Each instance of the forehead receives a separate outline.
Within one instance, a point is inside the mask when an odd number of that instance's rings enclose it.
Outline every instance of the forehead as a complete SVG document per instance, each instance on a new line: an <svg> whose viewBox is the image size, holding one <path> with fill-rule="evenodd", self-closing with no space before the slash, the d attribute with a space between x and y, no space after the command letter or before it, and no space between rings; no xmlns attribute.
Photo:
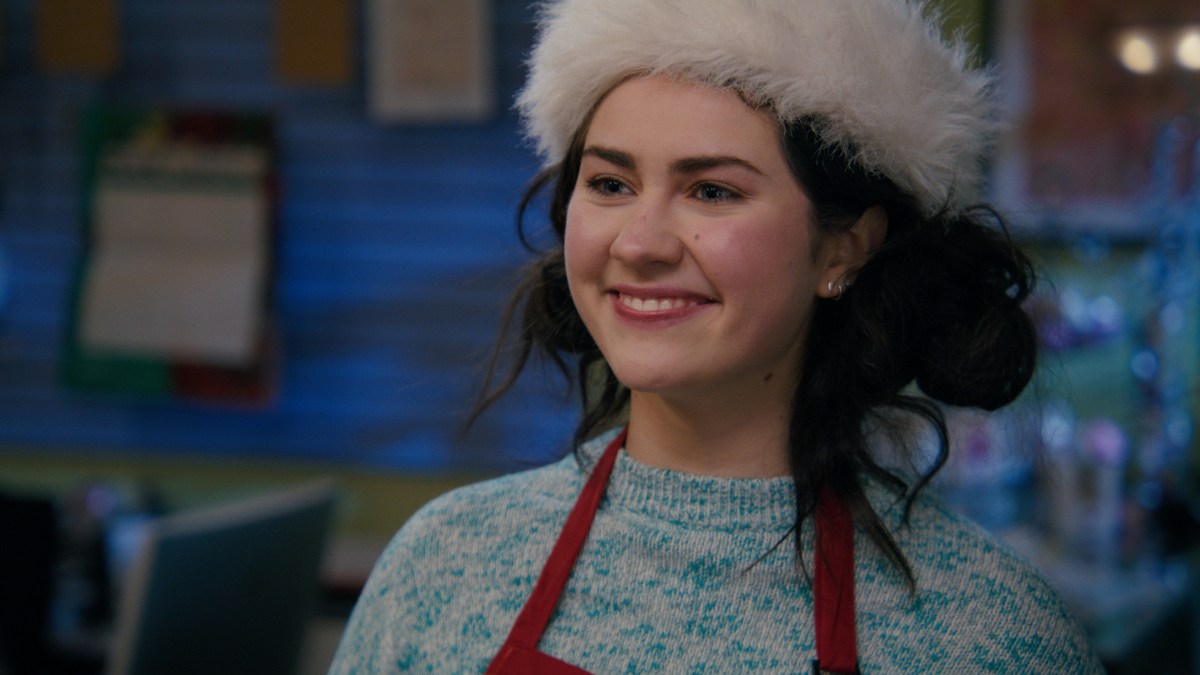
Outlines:
<svg viewBox="0 0 1200 675"><path fill-rule="evenodd" d="M779 124L771 114L752 107L735 91L677 79L663 75L631 78L614 88L597 104L584 139L584 146L608 147L648 157L733 156L764 165L762 169L787 168L781 150Z"/></svg>

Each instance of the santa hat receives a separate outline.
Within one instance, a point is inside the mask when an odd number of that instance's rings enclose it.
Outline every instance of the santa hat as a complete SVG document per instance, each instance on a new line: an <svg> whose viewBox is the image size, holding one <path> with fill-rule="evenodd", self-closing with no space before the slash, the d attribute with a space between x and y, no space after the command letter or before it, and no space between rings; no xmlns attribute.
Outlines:
<svg viewBox="0 0 1200 675"><path fill-rule="evenodd" d="M665 74L718 87L729 87L773 112L783 124L813 115L821 121L818 131L826 144L840 149L862 169L885 176L916 198L924 213L959 210L976 198L982 171L981 161L996 128L990 97L991 76L968 66L968 54L961 41L947 42L921 0L550 0L539 7L539 38L529 62L529 77L516 105L546 167L560 162L577 131L601 98L624 79L637 75Z"/></svg>

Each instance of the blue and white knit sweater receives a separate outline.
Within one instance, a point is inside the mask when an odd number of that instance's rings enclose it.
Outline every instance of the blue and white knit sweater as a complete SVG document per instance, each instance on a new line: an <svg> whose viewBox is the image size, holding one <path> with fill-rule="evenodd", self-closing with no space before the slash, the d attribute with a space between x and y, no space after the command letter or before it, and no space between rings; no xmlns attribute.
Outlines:
<svg viewBox="0 0 1200 675"><path fill-rule="evenodd" d="M794 519L794 491L790 479L724 479L686 475L640 465L622 452L584 549L539 649L595 673L668 673L805 672L814 654L812 593L795 564L794 548L789 542L758 561L788 530ZM460 673L481 672L499 649L532 588L586 476L571 456L553 465L456 490L429 503L402 528L378 562L351 617L330 673L339 675L401 672ZM882 490L871 490L872 500L892 529L917 574L918 593L913 597L901 577L859 532L856 561L858 646L862 673L1103 673L1078 624L1047 582L976 526L959 518L930 498L917 501L907 527L899 527L899 509ZM597 457L607 437L585 446L585 455Z"/></svg>

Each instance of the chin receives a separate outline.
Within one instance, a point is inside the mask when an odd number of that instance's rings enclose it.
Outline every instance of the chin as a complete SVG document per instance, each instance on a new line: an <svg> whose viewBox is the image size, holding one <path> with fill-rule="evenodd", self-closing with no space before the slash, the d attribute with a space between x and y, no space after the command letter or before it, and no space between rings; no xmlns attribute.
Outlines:
<svg viewBox="0 0 1200 675"><path fill-rule="evenodd" d="M667 396L674 392L694 391L697 384L689 379L682 378L677 370L664 370L660 368L649 368L632 366L620 369L614 369L614 373L619 381L629 390L641 394Z"/></svg>
<svg viewBox="0 0 1200 675"><path fill-rule="evenodd" d="M661 371L661 369L647 368L638 364L627 364L622 366L614 365L610 362L610 367L619 382L631 391L653 393L665 388L669 388L673 383L671 373Z"/></svg>

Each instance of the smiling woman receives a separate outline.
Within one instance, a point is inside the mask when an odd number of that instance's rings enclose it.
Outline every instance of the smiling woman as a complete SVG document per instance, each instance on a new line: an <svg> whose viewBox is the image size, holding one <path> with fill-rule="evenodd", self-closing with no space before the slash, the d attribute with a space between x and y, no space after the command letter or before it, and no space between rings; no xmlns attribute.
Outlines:
<svg viewBox="0 0 1200 675"><path fill-rule="evenodd" d="M981 153L991 128L986 77L967 69L962 49L943 43L917 3L904 0L560 0L544 5L541 35L519 105L547 163L530 194L551 185L550 221L562 244L535 260L516 296L522 310L518 360L484 402L508 388L534 349L578 368L583 411L575 456L547 467L459 490L429 504L402 529L380 561L347 628L333 672L429 671L446 672L797 672L808 668L825 672L1101 672L1077 625L1050 586L1026 564L921 491L949 451L940 403L993 409L1012 401L1030 380L1034 362L1033 328L1020 307L1033 282L1027 259L1011 245L991 210L972 206ZM910 477L882 465L880 444L921 456L898 432L917 421L930 425L939 441L934 464Z"/></svg>
<svg viewBox="0 0 1200 675"><path fill-rule="evenodd" d="M617 379L635 393L630 426L636 437L664 435L660 425L684 423L697 437L687 444L627 446L630 456L653 466L717 475L787 475L783 421L796 385L804 331L819 287L847 274L849 261L832 238L815 247L810 203L791 174L779 146L777 125L768 114L751 109L733 92L659 76L633 79L616 87L598 106L585 137L579 174L567 214L564 250L569 289L580 316ZM645 414L661 408L673 414Z"/></svg>

